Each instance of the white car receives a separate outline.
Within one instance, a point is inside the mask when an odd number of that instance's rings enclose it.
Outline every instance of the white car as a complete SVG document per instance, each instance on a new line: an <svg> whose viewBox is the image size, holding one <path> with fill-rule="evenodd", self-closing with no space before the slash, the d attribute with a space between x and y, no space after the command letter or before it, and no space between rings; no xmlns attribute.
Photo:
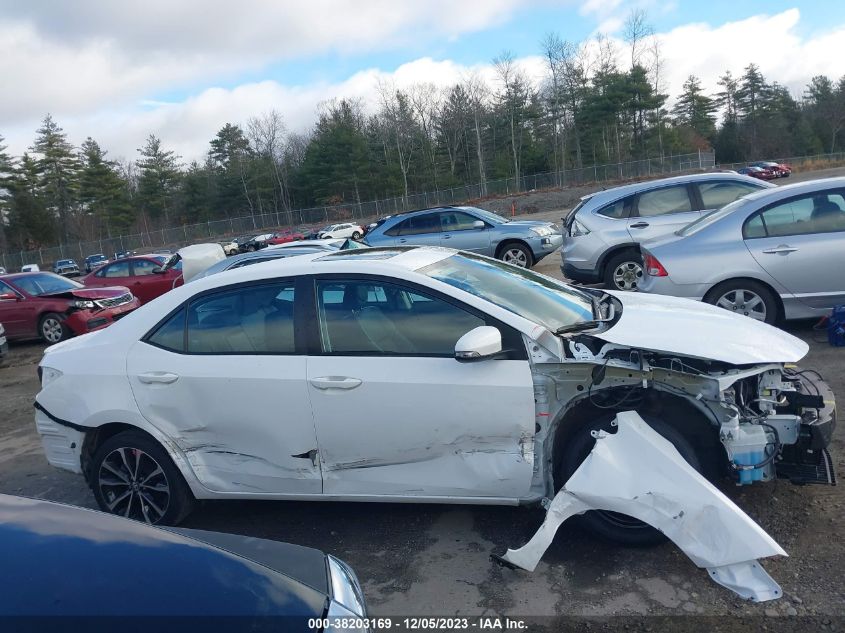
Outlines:
<svg viewBox="0 0 845 633"><path fill-rule="evenodd" d="M351 223L341 223L328 226L322 229L318 235L318 239L341 238L345 238L360 239L365 233L364 229L359 225Z"/></svg>
<svg viewBox="0 0 845 633"><path fill-rule="evenodd" d="M85 475L102 509L154 523L177 523L191 510L195 499L310 499L528 505L552 497L590 452L596 429L611 430L618 411L634 410L675 446L687 461L712 478L728 474L742 484L784 476L796 481L830 480L828 445L835 423L833 396L819 376L792 367L809 349L804 342L770 326L698 302L667 297L576 288L534 272L479 255L434 247L391 247L309 254L222 272L174 289L103 330L49 347L40 363L41 389L36 398L36 423L50 464ZM584 521L601 534L628 543L650 542L660 537L655 529L618 513L590 512Z"/></svg>
<svg viewBox="0 0 845 633"><path fill-rule="evenodd" d="M21 267L21 272L39 272L40 268L38 264L26 264Z"/></svg>

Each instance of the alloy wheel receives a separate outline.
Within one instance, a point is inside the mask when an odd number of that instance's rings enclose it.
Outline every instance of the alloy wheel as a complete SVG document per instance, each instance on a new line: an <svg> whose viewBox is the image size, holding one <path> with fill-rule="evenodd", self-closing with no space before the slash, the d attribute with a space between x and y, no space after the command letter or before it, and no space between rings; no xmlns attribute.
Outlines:
<svg viewBox="0 0 845 633"><path fill-rule="evenodd" d="M505 262L521 267L528 267L528 260L524 251L517 248L509 248L503 253L502 260Z"/></svg>
<svg viewBox="0 0 845 633"><path fill-rule="evenodd" d="M103 459L98 474L98 485L108 511L122 516L152 524L159 522L168 509L171 494L169 482L163 470L156 460L147 453L137 448L122 447L114 450Z"/></svg>
<svg viewBox="0 0 845 633"><path fill-rule="evenodd" d="M613 273L613 281L616 288L620 290L631 291L636 291L643 277L643 269L641 265L633 261L626 261L617 266Z"/></svg>
<svg viewBox="0 0 845 633"><path fill-rule="evenodd" d="M767 310L766 305L762 298L756 293L750 290L742 289L735 289L725 293L717 300L716 305L737 314L742 314L750 317L756 320L765 321L767 316Z"/></svg>
<svg viewBox="0 0 845 633"><path fill-rule="evenodd" d="M52 344L60 342L63 336L63 327L59 320L54 317L49 317L43 320L41 328L43 336L47 342Z"/></svg>

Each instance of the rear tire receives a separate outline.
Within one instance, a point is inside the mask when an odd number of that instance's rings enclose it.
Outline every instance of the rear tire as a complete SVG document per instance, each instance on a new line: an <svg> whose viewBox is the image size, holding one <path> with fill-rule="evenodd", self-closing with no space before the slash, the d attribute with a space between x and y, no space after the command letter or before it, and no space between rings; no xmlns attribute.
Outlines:
<svg viewBox="0 0 845 633"><path fill-rule="evenodd" d="M361 234L359 231L355 231L354 233L353 231L352 238L354 240L358 240L361 238Z"/></svg>
<svg viewBox="0 0 845 633"><path fill-rule="evenodd" d="M141 431L132 430L122 432L106 440L97 450L91 463L90 484L98 504L102 511L153 524L166 525L177 525L191 512L196 502L184 478L163 448L152 438Z"/></svg>
<svg viewBox="0 0 845 633"><path fill-rule="evenodd" d="M705 302L725 309L734 313L746 316L773 325L777 322L779 315L779 304L774 294L764 285L753 280L733 280L719 284L707 293L704 298Z"/></svg>
<svg viewBox="0 0 845 633"><path fill-rule="evenodd" d="M603 538L623 545L635 547L647 547L665 542L667 537L657 529L632 517L614 512L597 510L587 512L582 516L577 518L583 528ZM557 490L566 482L585 459L596 443L590 432L594 430L602 430L610 432L615 414L609 414L583 426L568 437L557 463L556 474L556 484ZM701 474L702 470L699 458L690 442L676 429L658 418L643 415L644 420L663 437L671 442L686 461Z"/></svg>
<svg viewBox="0 0 845 633"><path fill-rule="evenodd" d="M643 279L644 273L641 255L638 251L626 250L611 257L605 265L604 276L604 285L608 290L636 291Z"/></svg>
<svg viewBox="0 0 845 633"><path fill-rule="evenodd" d="M45 342L51 345L61 342L70 336L70 330L65 324L64 319L59 315L55 313L47 313L40 318L39 325L39 335Z"/></svg>

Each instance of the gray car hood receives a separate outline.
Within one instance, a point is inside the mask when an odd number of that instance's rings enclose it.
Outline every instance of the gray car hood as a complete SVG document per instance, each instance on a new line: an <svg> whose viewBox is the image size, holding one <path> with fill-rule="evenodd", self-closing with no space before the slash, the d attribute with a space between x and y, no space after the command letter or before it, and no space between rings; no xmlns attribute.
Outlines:
<svg viewBox="0 0 845 633"><path fill-rule="evenodd" d="M764 363L794 363L804 357L810 348L805 342L777 328L744 316L736 315L721 308L688 299L634 292L609 292L623 303L622 316L613 326L594 336L609 343L719 361L737 365Z"/></svg>

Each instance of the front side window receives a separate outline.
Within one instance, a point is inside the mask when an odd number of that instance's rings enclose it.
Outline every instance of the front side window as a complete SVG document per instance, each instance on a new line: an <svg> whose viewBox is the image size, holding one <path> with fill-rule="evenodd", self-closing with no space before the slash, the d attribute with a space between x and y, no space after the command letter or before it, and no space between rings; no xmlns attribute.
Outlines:
<svg viewBox="0 0 845 633"><path fill-rule="evenodd" d="M96 277L112 278L129 277L129 261L120 261L103 268L96 273Z"/></svg>
<svg viewBox="0 0 845 633"><path fill-rule="evenodd" d="M294 320L294 281L246 286L201 297L191 302L187 312L187 352L202 354L291 354L295 352Z"/></svg>
<svg viewBox="0 0 845 633"><path fill-rule="evenodd" d="M329 354L344 354L452 357L457 340L470 330L485 324L483 319L445 301L393 283L365 280L332 280L317 281L317 304L322 352Z"/></svg>
<svg viewBox="0 0 845 633"><path fill-rule="evenodd" d="M756 187L747 183L731 181L714 181L701 183L697 185L700 193L704 209L717 209L729 204L742 196L761 190L761 187Z"/></svg>
<svg viewBox="0 0 845 633"><path fill-rule="evenodd" d="M774 205L751 217L743 226L743 235L745 239L752 239L756 237L783 237L787 236L845 231L845 199L840 191L830 191L805 195Z"/></svg>
<svg viewBox="0 0 845 633"><path fill-rule="evenodd" d="M443 232L470 230L476 229L475 224L479 219L469 214L458 211L446 211L440 213L441 228Z"/></svg>
<svg viewBox="0 0 845 633"><path fill-rule="evenodd" d="M161 266L157 262L145 259L143 260L135 260L133 263L133 274L136 276L144 276L153 274L153 270Z"/></svg>
<svg viewBox="0 0 845 633"><path fill-rule="evenodd" d="M692 207L688 190L685 184L645 192L639 195L637 205L637 212L640 217L651 217L691 211Z"/></svg>

